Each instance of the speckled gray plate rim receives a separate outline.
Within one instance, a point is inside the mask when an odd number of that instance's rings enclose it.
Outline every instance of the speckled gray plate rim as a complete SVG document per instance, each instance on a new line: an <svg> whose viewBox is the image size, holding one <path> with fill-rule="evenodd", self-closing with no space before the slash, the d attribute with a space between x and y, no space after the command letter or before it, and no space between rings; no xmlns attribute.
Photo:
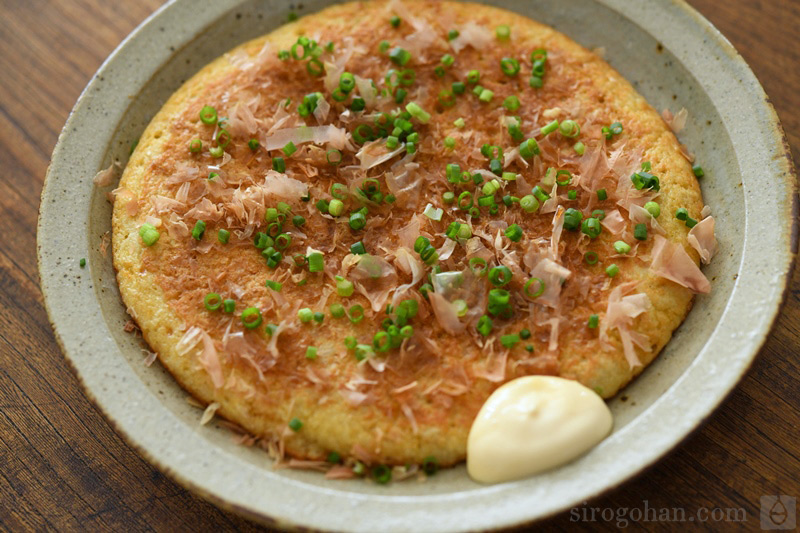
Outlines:
<svg viewBox="0 0 800 533"><path fill-rule="evenodd" d="M41 286L57 339L86 390L117 430L145 457L183 485L226 508L276 526L347 531L455 531L493 529L523 524L574 507L631 478L665 455L710 415L744 375L766 338L780 308L797 246L797 190L792 164L779 122L756 78L727 40L696 12L680 0L572 0L493 0L486 2L510 9L554 26L587 47L604 47L609 61L658 109L688 107L691 119L679 138L695 152L707 173L700 186L717 219L720 253L705 271L712 282L712 295L699 297L692 312L654 364L610 404L616 418L613 435L578 461L534 478L486 487L470 481L463 467L447 470L423 483L397 483L387 486L324 480L320 474L272 469L263 452L233 444L224 427L198 425L199 412L186 405L185 395L160 366L143 367L140 340L121 331L126 319L108 253L101 252L111 221L105 189L94 188L91 178L114 159L125 162L130 145L167 96L202 64L244 40L265 33L287 19L289 4L278 0L217 0L197 9L193 0L176 0L165 5L133 32L105 62L79 99L56 145L42 195L38 233ZM308 0L305 11L313 12L328 4L329 0ZM79 258L88 258L87 268L79 268Z"/></svg>

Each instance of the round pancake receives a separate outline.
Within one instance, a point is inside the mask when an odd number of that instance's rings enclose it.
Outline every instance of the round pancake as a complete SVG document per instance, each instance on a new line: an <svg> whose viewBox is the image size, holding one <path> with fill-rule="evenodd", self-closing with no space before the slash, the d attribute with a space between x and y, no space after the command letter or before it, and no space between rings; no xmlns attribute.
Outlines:
<svg viewBox="0 0 800 533"><path fill-rule="evenodd" d="M651 228L647 240L636 241L628 210L642 192L633 190L629 176L648 161L660 182L658 222L665 239L683 247L696 264L698 255L687 244L687 226L672 215L681 206L699 220L702 202L698 184L674 134L638 93L603 60L556 31L514 13L478 4L411 1L399 5L376 2L340 4L286 25L215 60L182 86L150 122L128 164L116 195L113 218L113 256L123 300L161 362L188 392L206 403L219 402L218 413L256 435L275 440L281 454L323 461L331 451L372 464L419 463L432 456L443 466L464 460L470 424L488 395L505 381L528 374L553 374L577 380L611 398L657 356L691 307L692 291L657 274L649 267L657 232ZM419 290L431 271L411 248L417 235L427 236L443 256L447 250L446 228L454 220L467 224L467 212L442 201L444 191L479 193L474 186L446 182L446 164L458 163L463 171L490 168L480 150L482 144L498 145L509 155L517 145L502 122L506 115L519 116L524 135L538 139L542 154L525 162L513 156L504 170L519 174L497 194L522 197L543 181L548 167L572 171L572 184L557 189L559 207L553 212L525 213L517 203L471 220L473 241L456 243L450 258L438 260L442 271L465 271L468 253L511 267L513 318L492 317L494 328L487 338L477 332L475 323L485 311L489 281L466 272L457 296L469 301L469 313L455 324L439 315ZM415 101L432 116L427 124L411 119L420 137L413 160L402 153L370 169L361 169L353 132L375 109L345 113L349 101L335 102L322 77L311 75L302 59L279 60L278 51L289 50L301 35L335 47L323 52L320 62L344 61L346 70L386 88L385 74L399 68L381 48L381 40L409 50L416 78L401 106L391 96L379 97L377 107L385 113ZM343 342L348 335L368 345L387 317L384 306L415 298L420 310L409 322L415 333L400 347L359 361ZM344 216L323 216L315 206L336 182L355 188L374 176L384 196L394 190L396 202L369 204L366 229L350 229L347 213L362 206L354 197L346 198ZM334 125L349 135L340 166L325 161L330 144L297 143L298 151L290 156L266 148L276 132L303 121L310 126ZM284 262L272 270L253 243L254 233L268 229L263 213L282 201L293 210L282 228L293 236ZM605 228L596 240L574 231L553 232L566 207L621 213L624 228L616 236ZM570 272L548 306L523 294L533 268L547 257ZM361 290L348 298L337 296L334 275L356 280L350 246L359 240L378 261L382 277L362 279ZM481 71L480 85L494 92L490 102L478 100L470 84L449 108L437 96L473 69ZM215 106L233 137L222 159L209 154L219 127L198 120L205 105ZM609 301L636 294L646 295L646 311L611 325ZM305 95L319 91L331 108L326 118L299 118L297 107ZM532 50L548 50L543 87L529 87ZM575 119L582 127L577 139L538 130L553 120ZM324 251L325 273L293 265L291 256L309 253L309 248ZM206 310L202 301L209 291L237 301L235 314ZM362 305L366 316L360 323L330 316L329 305ZM244 328L238 315L247 307L259 307L265 323L254 329ZM160 240L147 248L138 233L144 222L159 226ZM425 277L396 298L392 289L412 282L410 264L423 265ZM296 314L301 307L325 313L324 322L300 323ZM532 336L507 349L499 338L526 328ZM515 77L504 74L499 65L505 56L518 59L522 70ZM524 230L520 242L502 236L505 225L514 223ZM607 140L600 128L620 121L624 131ZM428 203L444 210L440 222L421 214ZM193 239L190 231L201 218L208 225L202 240ZM612 247L618 239L635 246L631 253L619 256ZM520 108L509 112L501 105L510 94L519 97ZM440 76L435 72L444 53L456 59ZM504 24L511 28L511 39L498 40L494 28ZM286 173L272 172L274 157L285 157ZM218 228L232 231L228 244L217 242ZM202 152L189 153L189 142L201 138ZM266 280L283 282L280 293L265 286ZM304 203L298 191L307 184L311 200ZM583 259L587 250L600 259L592 266ZM604 271L612 262L620 269L612 279ZM299 214L307 221L298 229L289 221ZM272 337L264 330L267 323L281 326ZM462 36L449 42L447 33L458 27ZM307 359L307 346L317 347L317 359ZM625 352L623 335L638 341ZM586 146L582 157L572 147L578 140ZM396 29L389 22L395 12L403 19ZM452 151L443 144L448 135L457 141ZM606 189L609 198L599 201L595 190ZM595 313L601 327L586 327ZM253 137L261 142L256 151L247 146ZM297 431L288 427L294 418L303 424ZM568 189L578 190L577 200L569 200Z"/></svg>

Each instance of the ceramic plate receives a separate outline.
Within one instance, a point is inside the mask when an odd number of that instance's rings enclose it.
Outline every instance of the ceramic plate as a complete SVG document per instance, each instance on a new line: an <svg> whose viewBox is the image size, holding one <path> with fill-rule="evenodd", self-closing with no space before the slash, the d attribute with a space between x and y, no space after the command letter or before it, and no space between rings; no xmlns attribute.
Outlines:
<svg viewBox="0 0 800 533"><path fill-rule="evenodd" d="M689 120L679 139L694 151L706 172L700 186L716 218L720 252L705 272L714 287L711 295L698 297L694 308L659 358L621 395L609 403L616 419L612 435L578 461L545 474L510 483L484 487L469 480L463 466L445 471L423 483L409 482L379 486L359 481L329 481L316 473L273 469L265 452L233 444L229 431L213 424L199 426L200 411L187 404L186 395L158 364L146 368L140 340L122 330L128 319L117 288L107 244L112 216L106 188L93 187L92 177L115 160L124 165L133 142L170 94L203 65L236 45L272 30L287 19L290 3L278 0L216 0L198 10L193 0L176 0L161 8L126 39L100 69L78 101L55 149L42 196L38 238L41 284L55 333L87 392L133 447L180 483L227 509L279 526L334 530L388 531L407 530L446 531L489 529L523 524L575 506L627 480L662 457L708 417L744 375L767 335L781 305L796 246L796 183L778 119L751 70L723 36L683 1L570 0L492 0L488 2L547 23L589 48L604 47L607 60L640 91L657 110L688 108ZM304 0L302 13L323 9L327 0ZM77 265L84 256L89 263L84 270Z"/></svg>

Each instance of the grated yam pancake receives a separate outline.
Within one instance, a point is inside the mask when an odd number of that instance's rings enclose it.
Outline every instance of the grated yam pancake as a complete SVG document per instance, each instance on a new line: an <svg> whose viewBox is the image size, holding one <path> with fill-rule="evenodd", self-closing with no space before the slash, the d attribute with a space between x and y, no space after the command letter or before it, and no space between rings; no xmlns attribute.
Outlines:
<svg viewBox="0 0 800 533"><path fill-rule="evenodd" d="M302 18L224 54L187 81L157 113L139 141L114 196L113 257L123 301L162 364L189 393L206 404L219 403L218 414L268 442L283 464L320 467L333 451L343 459L328 475L351 477L353 464L455 464L465 458L467 434L479 408L495 388L516 377L541 373L575 379L608 399L652 362L690 310L694 294L710 289L698 266L700 252L709 257L714 219L704 214L700 190L686 153L660 115L604 60L558 32L518 14L476 3L406 1L345 3ZM210 292L235 302L235 311L208 310L203 301ZM543 194L534 213L521 207L536 185ZM343 205L338 217L322 211L332 204L332 184ZM353 230L350 216L366 206L365 227ZM572 229L577 210L585 221L597 210L594 226ZM258 327L245 327L242 311L257 308ZM142 239L145 223L160 235L150 247ZM215 108L217 119L206 124L199 116L206 105ZM353 90L341 90L342 72L353 73ZM303 309L322 314L305 323L298 318ZM643 207L649 201L661 206L656 219ZM695 230L673 214L684 208ZM614 249L617 240L631 246L626 254ZM351 245L361 242L366 254L351 253ZM568 127L544 133L553 121ZM220 241L218 230L230 232L227 244ZM206 225L198 240L198 220Z"/></svg>

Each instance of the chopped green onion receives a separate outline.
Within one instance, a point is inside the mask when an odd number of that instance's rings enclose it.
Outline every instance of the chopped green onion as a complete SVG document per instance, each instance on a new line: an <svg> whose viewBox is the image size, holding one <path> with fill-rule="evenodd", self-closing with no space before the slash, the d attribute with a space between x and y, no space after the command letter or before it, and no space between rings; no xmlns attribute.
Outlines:
<svg viewBox="0 0 800 533"><path fill-rule="evenodd" d="M540 155L540 149L535 139L530 138L520 144L519 149L520 154L523 158L528 159L532 158L535 155Z"/></svg>
<svg viewBox="0 0 800 533"><path fill-rule="evenodd" d="M471 257L468 263L469 267L476 276L482 276L486 271L487 267L487 263L485 259L478 257Z"/></svg>
<svg viewBox="0 0 800 533"><path fill-rule="evenodd" d="M510 95L503 100L503 105L508 111L512 112L518 110L521 105L519 100L516 95Z"/></svg>
<svg viewBox="0 0 800 533"><path fill-rule="evenodd" d="M395 15L390 18L390 22L391 26L395 28L399 27L401 20L398 16Z"/></svg>
<svg viewBox="0 0 800 533"><path fill-rule="evenodd" d="M445 204L451 204L455 201L455 197L454 193L450 191L445 191L447 192L443 193L442 199Z"/></svg>
<svg viewBox="0 0 800 533"><path fill-rule="evenodd" d="M352 336L346 336L344 340L344 343L346 347L350 350L354 350L357 346L357 340Z"/></svg>
<svg viewBox="0 0 800 533"><path fill-rule="evenodd" d="M581 211L573 208L568 208L564 214L564 220L563 227L568 230L575 231L579 229L583 218L583 215Z"/></svg>
<svg viewBox="0 0 800 533"><path fill-rule="evenodd" d="M149 247L154 245L158 241L160 237L160 233L152 224L145 223L140 226L139 230L139 234L144 244Z"/></svg>
<svg viewBox="0 0 800 533"><path fill-rule="evenodd" d="M479 333L485 337L490 334L493 328L493 323L490 317L486 315L482 315L478 321L476 328Z"/></svg>
<svg viewBox="0 0 800 533"><path fill-rule="evenodd" d="M354 111L363 111L366 106L366 102L363 98L359 97L354 97L351 102L350 109Z"/></svg>
<svg viewBox="0 0 800 533"><path fill-rule="evenodd" d="M594 217L590 217L583 220L581 226L581 231L588 236L593 239L599 236L602 230L600 220Z"/></svg>
<svg viewBox="0 0 800 533"><path fill-rule="evenodd" d="M597 263L599 259L599 257L597 253L593 251L589 251L585 253L584 258L585 262L590 265L593 265Z"/></svg>
<svg viewBox="0 0 800 533"><path fill-rule="evenodd" d="M660 185L659 178L645 171L633 173L630 178L636 190L651 189L655 191L660 191Z"/></svg>
<svg viewBox="0 0 800 533"><path fill-rule="evenodd" d="M688 214L688 210L685 208L680 208L676 210L675 217L679 220L685 221L689 217Z"/></svg>
<svg viewBox="0 0 800 533"><path fill-rule="evenodd" d="M457 38L460 34L459 30L453 29L449 31L447 36L448 40L453 40Z"/></svg>
<svg viewBox="0 0 800 533"><path fill-rule="evenodd" d="M353 138L357 143L362 144L370 140L373 140L375 137L373 129L367 124L359 124L353 132Z"/></svg>
<svg viewBox="0 0 800 533"><path fill-rule="evenodd" d="M462 175L460 165L453 163L448 163L446 166L446 175L448 182L453 183L460 183Z"/></svg>
<svg viewBox="0 0 800 533"><path fill-rule="evenodd" d="M337 464L341 462L341 457L339 453L335 452L330 452L327 458L327 462L334 464Z"/></svg>
<svg viewBox="0 0 800 533"><path fill-rule="evenodd" d="M462 94L465 92L466 88L465 84L463 82L457 81L459 82L453 82L451 86L451 89L454 94Z"/></svg>
<svg viewBox="0 0 800 533"><path fill-rule="evenodd" d="M443 55L440 61L445 67L448 67L454 64L454 57L450 54L447 54Z"/></svg>
<svg viewBox="0 0 800 533"><path fill-rule="evenodd" d="M506 41L510 39L511 30L508 25L501 25L496 28L496 35L498 39L502 41Z"/></svg>
<svg viewBox="0 0 800 533"><path fill-rule="evenodd" d="M306 359L313 360L317 359L317 348L313 346L308 346L305 355Z"/></svg>
<svg viewBox="0 0 800 533"><path fill-rule="evenodd" d="M318 77L323 75L325 71L322 62L315 58L310 60L306 64L306 68L307 72L313 76L317 76Z"/></svg>
<svg viewBox="0 0 800 533"><path fill-rule="evenodd" d="M510 349L520 341L520 336L517 334L507 334L509 335L504 335L500 337L500 341L502 345L506 348Z"/></svg>
<svg viewBox="0 0 800 533"><path fill-rule="evenodd" d="M271 280L266 280L266 287L267 287L279 293L282 289L282 284L278 282Z"/></svg>
<svg viewBox="0 0 800 533"><path fill-rule="evenodd" d="M541 76L537 76L533 75L529 80L529 86L533 88L541 88L543 85L543 80Z"/></svg>
<svg viewBox="0 0 800 533"><path fill-rule="evenodd" d="M292 430L296 432L300 430L303 426L303 425L302 421L297 418L293 418L288 422L288 427Z"/></svg>
<svg viewBox="0 0 800 533"><path fill-rule="evenodd" d="M307 258L308 262L309 272L320 272L324 270L324 255L318 252L310 253Z"/></svg>
<svg viewBox="0 0 800 533"><path fill-rule="evenodd" d="M372 343L373 348L378 352L385 352L391 349L391 340L388 333L384 331L380 331L374 335Z"/></svg>
<svg viewBox="0 0 800 533"><path fill-rule="evenodd" d="M698 221L690 217L687 217L685 224L687 227L691 228L697 225Z"/></svg>
<svg viewBox="0 0 800 533"><path fill-rule="evenodd" d="M262 318L261 313L259 309L255 307L250 307L243 310L240 318L245 328L249 329L253 329L259 326L262 322Z"/></svg>
<svg viewBox="0 0 800 533"><path fill-rule="evenodd" d="M513 172L502 172L501 178L504 180L508 181L512 181L516 180L517 176L517 174Z"/></svg>
<svg viewBox="0 0 800 533"><path fill-rule="evenodd" d="M334 198L329 202L328 207L328 213L333 216L336 217L340 216L343 212L344 208L344 204L341 200Z"/></svg>
<svg viewBox="0 0 800 533"><path fill-rule="evenodd" d="M227 313L233 313L235 310L235 304L236 306L235 300L231 299L225 299L222 303L223 307L223 311Z"/></svg>
<svg viewBox="0 0 800 533"><path fill-rule="evenodd" d="M216 140L220 148L225 149L229 144L231 139L231 135L228 131L224 129L220 129L216 136Z"/></svg>
<svg viewBox="0 0 800 533"><path fill-rule="evenodd" d="M643 223L635 224L634 233L634 237L638 240L647 240L647 225Z"/></svg>
<svg viewBox="0 0 800 533"><path fill-rule="evenodd" d="M569 138L573 138L579 135L581 130L580 126L576 121L572 120L564 120L559 126L559 130L562 135Z"/></svg>
<svg viewBox="0 0 800 533"><path fill-rule="evenodd" d="M324 320L324 313L320 312L315 312L313 315L313 320L318 323L322 323Z"/></svg>
<svg viewBox="0 0 800 533"><path fill-rule="evenodd" d="M599 316L596 314L591 314L589 318L587 324L588 327L592 329L596 329L598 327L599 323Z"/></svg>
<svg viewBox="0 0 800 533"><path fill-rule="evenodd" d="M501 59L500 66L502 71L508 76L516 76L519 72L520 68L519 61L513 58L504 57L506 58Z"/></svg>
<svg viewBox="0 0 800 533"><path fill-rule="evenodd" d="M354 292L354 287L353 283L339 275L335 276L337 292L338 295L342 297L350 297Z"/></svg>
<svg viewBox="0 0 800 533"><path fill-rule="evenodd" d="M509 283L512 279L513 275L511 271L507 266L501 265L502 266L493 267L489 272L488 278L491 283L496 286L501 287Z"/></svg>
<svg viewBox="0 0 800 533"><path fill-rule="evenodd" d="M433 205L429 203L424 210L423 214L432 220L436 221L440 221L442 217L443 213L443 209L433 207Z"/></svg>
<svg viewBox="0 0 800 533"><path fill-rule="evenodd" d="M349 226L354 230L360 230L364 228L366 224L366 218L364 214L357 212L350 214L349 221Z"/></svg>
<svg viewBox="0 0 800 533"><path fill-rule="evenodd" d="M297 151L297 149L294 143L290 141L290 142L285 145L282 149L282 151L286 156L287 157L291 157L291 155Z"/></svg>
<svg viewBox="0 0 800 533"><path fill-rule="evenodd" d="M584 143L579 141L573 147L575 151L578 155L583 155L585 152L585 147Z"/></svg>
<svg viewBox="0 0 800 533"><path fill-rule="evenodd" d="M644 204L644 208L653 218L658 218L660 214L660 206L657 202L653 201L649 201Z"/></svg>
<svg viewBox="0 0 800 533"><path fill-rule="evenodd" d="M605 270L606 274L610 277L615 277L619 272L619 267L615 264L610 264Z"/></svg>
<svg viewBox="0 0 800 533"><path fill-rule="evenodd" d="M411 58L411 53L404 49L400 47L395 47L389 52L389 56L392 61L396 64L400 66L405 66Z"/></svg>
<svg viewBox="0 0 800 533"><path fill-rule="evenodd" d="M573 189L572 189L568 191L567 195L569 200L576 200L577 198L577 190Z"/></svg>
<svg viewBox="0 0 800 533"><path fill-rule="evenodd" d="M599 201L605 201L608 197L606 189L600 189L598 190L597 191L597 197Z"/></svg>
<svg viewBox="0 0 800 533"><path fill-rule="evenodd" d="M285 173L286 169L285 161L283 157L274 157L272 161L272 169L280 173Z"/></svg>
<svg viewBox="0 0 800 533"><path fill-rule="evenodd" d="M194 153L198 153L201 152L202 148L202 141L199 139L193 139L189 144L189 148L190 152Z"/></svg>
<svg viewBox="0 0 800 533"><path fill-rule="evenodd" d="M419 236L415 241L414 246L414 251L419 254L424 248L430 245L430 240L423 236Z"/></svg>
<svg viewBox="0 0 800 533"><path fill-rule="evenodd" d="M351 245L350 249L352 254L357 255L361 255L366 254L365 246L364 246L363 242L359 241Z"/></svg>
<svg viewBox="0 0 800 533"><path fill-rule="evenodd" d="M540 296L544 292L545 288L545 283L542 279L537 277L533 277L526 282L524 286L524 292L528 297L532 298L536 298ZM535 292L531 292L531 287L533 284L537 284L537 289Z"/></svg>
<svg viewBox="0 0 800 533"><path fill-rule="evenodd" d="M310 308L302 308L297 311L297 316L301 323L310 323L313 319L313 313Z"/></svg>
<svg viewBox="0 0 800 533"><path fill-rule="evenodd" d="M478 199L478 206L481 207L490 207L495 204L495 201L494 196L483 196Z"/></svg>
<svg viewBox="0 0 800 533"><path fill-rule="evenodd" d="M451 150L455 147L456 143L455 139L452 137L446 137L444 141L444 143L445 147Z"/></svg>
<svg viewBox="0 0 800 533"><path fill-rule="evenodd" d="M414 102L410 102L410 103L406 105L406 109L411 115L425 125L430 119L430 114L425 111L424 109Z"/></svg>
<svg viewBox="0 0 800 533"><path fill-rule="evenodd" d="M470 70L467 75L467 82L470 84L476 84L480 79L480 72L477 70Z"/></svg>
<svg viewBox="0 0 800 533"><path fill-rule="evenodd" d="M463 210L469 210L473 205L473 197L472 193L468 191L464 191L459 195L458 200L458 207Z"/></svg>
<svg viewBox="0 0 800 533"><path fill-rule="evenodd" d="M534 213L539 209L540 205L538 200L532 195L525 195L520 200L520 205L524 211L530 213Z"/></svg>
<svg viewBox="0 0 800 533"><path fill-rule="evenodd" d="M203 238L206 228L206 224L203 220L198 220L195 225L192 231L192 237L196 240L200 240Z"/></svg>
<svg viewBox="0 0 800 533"><path fill-rule="evenodd" d="M523 232L520 226L516 224L512 224L505 229L505 234L512 242L517 242L521 240Z"/></svg>
<svg viewBox="0 0 800 533"><path fill-rule="evenodd" d="M335 303L330 306L330 313L333 318L342 318L345 314L345 310L342 304Z"/></svg>
<svg viewBox="0 0 800 533"><path fill-rule="evenodd" d="M375 481L380 484L386 484L390 482L392 478L392 470L389 466L385 465L378 465L372 468L372 476Z"/></svg>
<svg viewBox="0 0 800 533"><path fill-rule="evenodd" d="M615 251L619 254L626 254L630 252L631 248L632 247L623 241L616 241L613 246L614 246Z"/></svg>
<svg viewBox="0 0 800 533"><path fill-rule="evenodd" d="M540 129L541 134L545 136L554 131L559 127L559 121L557 120L553 120L553 121L544 126Z"/></svg>
<svg viewBox="0 0 800 533"><path fill-rule="evenodd" d="M395 98L394 96L395 103L400 104L402 103L407 95L408 91L402 88L398 88L395 92Z"/></svg>
<svg viewBox="0 0 800 533"><path fill-rule="evenodd" d="M440 104L444 107L453 107L456 103L456 98L453 92L447 89L443 89L438 96L438 100Z"/></svg>
<svg viewBox="0 0 800 533"><path fill-rule="evenodd" d="M568 170L557 170L555 177L556 183L560 186L567 186L570 184L572 175ZM568 176L564 179L558 179L562 174Z"/></svg>
<svg viewBox="0 0 800 533"><path fill-rule="evenodd" d="M348 312L348 316L351 323L356 324L362 321L364 317L364 311L363 306L358 304L351 306Z"/></svg>
<svg viewBox="0 0 800 533"><path fill-rule="evenodd" d="M206 105L201 110L199 116L202 122L208 125L212 125L217 123L218 116L217 111L214 107Z"/></svg>
<svg viewBox="0 0 800 533"><path fill-rule="evenodd" d="M220 308L222 304L222 300L219 294L211 292L207 294L204 298L204 305L207 310L211 311L215 311Z"/></svg>
<svg viewBox="0 0 800 533"><path fill-rule="evenodd" d="M598 219L603 220L605 217L605 211L601 209L596 209L592 211L591 216Z"/></svg>
<svg viewBox="0 0 800 533"><path fill-rule="evenodd" d="M507 127L509 134L514 141L520 141L525 137L518 123L510 123Z"/></svg>
<svg viewBox="0 0 800 533"><path fill-rule="evenodd" d="M487 103L491 101L494 95L494 92L488 89L484 89L480 92L479 96L479 100L482 102Z"/></svg>
<svg viewBox="0 0 800 533"><path fill-rule="evenodd" d="M538 185L533 187L532 193L539 201L543 203L550 198L549 194L545 193L543 189Z"/></svg>
<svg viewBox="0 0 800 533"><path fill-rule="evenodd" d="M297 227L299 227L305 224L306 220L303 216L299 215L295 215L292 219L292 223Z"/></svg>
<svg viewBox="0 0 800 533"><path fill-rule="evenodd" d="M700 178L704 176L704 171L700 165L695 165L691 168L694 174L697 178Z"/></svg>

